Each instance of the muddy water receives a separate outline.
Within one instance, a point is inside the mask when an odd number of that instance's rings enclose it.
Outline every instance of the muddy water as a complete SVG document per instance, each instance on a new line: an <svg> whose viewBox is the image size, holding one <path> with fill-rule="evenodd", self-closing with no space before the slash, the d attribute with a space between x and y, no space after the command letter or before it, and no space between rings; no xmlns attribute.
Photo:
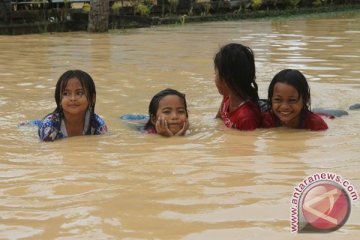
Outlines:
<svg viewBox="0 0 360 240"><path fill-rule="evenodd" d="M206 23L181 26L168 26L112 32L108 34L71 33L19 36L0 36L0 166L0 239L228 239L303 239L305 235L291 234L290 221L290 202L296 185L309 175L321 172L333 172L342 176L360 191L359 160L360 111L350 111L348 116L332 120L326 119L330 130L323 132L313 132L278 129L244 132L228 129L213 118L221 101L214 84L213 57L219 46L229 42L238 42L252 47L256 55L257 75L261 97L265 98L269 82L274 74L284 68L296 68L304 72L309 81L312 94L312 106L346 110L352 103L359 102L360 70L360 14L331 17ZM56 81L65 70L76 68L88 71L95 79L97 90L96 112L104 118L110 130L109 135L76 137L50 143L39 143L35 128L16 128L16 124L24 120L41 118L55 108L53 94ZM164 138L139 134L119 120L119 116L128 113L146 113L149 100L158 91L169 86L187 94L192 134L182 138ZM327 239L357 239L360 234L360 207L358 201L352 203L352 212L345 226L332 234L326 235ZM323 235L308 234L306 239L323 239Z"/></svg>

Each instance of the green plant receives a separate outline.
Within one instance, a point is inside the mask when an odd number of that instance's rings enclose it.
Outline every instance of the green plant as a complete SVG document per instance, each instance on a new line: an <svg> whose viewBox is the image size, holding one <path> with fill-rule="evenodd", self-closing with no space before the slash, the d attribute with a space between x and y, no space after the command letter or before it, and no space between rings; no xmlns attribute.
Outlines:
<svg viewBox="0 0 360 240"><path fill-rule="evenodd" d="M233 11L233 14L240 14L243 10L242 6L239 6L239 8Z"/></svg>
<svg viewBox="0 0 360 240"><path fill-rule="evenodd" d="M302 0L289 0L289 5L294 8L298 7L297 6L301 1Z"/></svg>
<svg viewBox="0 0 360 240"><path fill-rule="evenodd" d="M258 9L262 6L263 2L262 0L252 0L251 3L251 5L252 9L257 10Z"/></svg>
<svg viewBox="0 0 360 240"><path fill-rule="evenodd" d="M116 12L120 12L119 11L123 6L123 5L120 1L116 1L111 7L112 11Z"/></svg>
<svg viewBox="0 0 360 240"><path fill-rule="evenodd" d="M91 8L91 5L88 3L84 3L83 8L82 6L82 11L85 13L89 13Z"/></svg>
<svg viewBox="0 0 360 240"><path fill-rule="evenodd" d="M191 3L191 6L189 10L188 9L188 14L186 15L191 16L193 15L193 6Z"/></svg>
<svg viewBox="0 0 360 240"><path fill-rule="evenodd" d="M237 9L232 12L235 14L240 14L240 13L248 11L252 6L252 1L245 1L241 2Z"/></svg>
<svg viewBox="0 0 360 240"><path fill-rule="evenodd" d="M134 7L134 14L139 14L141 16L147 16L149 15L151 11L151 7L149 7L144 4L140 2L140 3L135 4Z"/></svg>
<svg viewBox="0 0 360 240"><path fill-rule="evenodd" d="M172 13L176 13L177 7L179 3L179 0L168 0L169 4L169 12Z"/></svg>
<svg viewBox="0 0 360 240"><path fill-rule="evenodd" d="M69 0L64 0L64 9L62 13L62 16L61 17L62 21L67 21L67 20L69 17L70 16L69 13L71 5L70 6Z"/></svg>
<svg viewBox="0 0 360 240"><path fill-rule="evenodd" d="M204 15L209 15L211 7L211 3L209 2L205 2L201 5L203 5L204 11Z"/></svg>
<svg viewBox="0 0 360 240"><path fill-rule="evenodd" d="M179 17L180 24L183 25L185 24L186 19L186 15L183 15Z"/></svg>
<svg viewBox="0 0 360 240"><path fill-rule="evenodd" d="M327 0L314 0L312 4L312 5L316 6L320 6L324 4L326 4Z"/></svg>
<svg viewBox="0 0 360 240"><path fill-rule="evenodd" d="M66 8L70 8L71 6L70 2L68 1L70 0L64 0L64 7Z"/></svg>

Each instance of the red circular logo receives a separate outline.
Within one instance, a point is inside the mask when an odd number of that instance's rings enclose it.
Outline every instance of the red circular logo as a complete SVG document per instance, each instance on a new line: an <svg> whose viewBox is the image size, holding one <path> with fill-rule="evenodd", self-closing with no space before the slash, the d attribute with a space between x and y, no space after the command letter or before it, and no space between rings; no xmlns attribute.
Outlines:
<svg viewBox="0 0 360 240"><path fill-rule="evenodd" d="M313 185L306 193L303 199L302 205L302 209L303 215L307 222L309 224L316 229L324 231L332 231L337 229L344 225L350 213L350 201L348 196L344 190L341 187L331 183L321 183Z"/></svg>

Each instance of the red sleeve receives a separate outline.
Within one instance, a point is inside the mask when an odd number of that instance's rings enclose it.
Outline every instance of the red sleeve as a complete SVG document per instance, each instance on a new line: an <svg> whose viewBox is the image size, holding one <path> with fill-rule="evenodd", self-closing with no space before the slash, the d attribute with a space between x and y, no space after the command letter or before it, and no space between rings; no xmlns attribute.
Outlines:
<svg viewBox="0 0 360 240"><path fill-rule="evenodd" d="M309 112L306 117L306 118L304 122L304 128L308 129L312 131L319 131L328 129L328 127L324 120L318 115L312 112Z"/></svg>

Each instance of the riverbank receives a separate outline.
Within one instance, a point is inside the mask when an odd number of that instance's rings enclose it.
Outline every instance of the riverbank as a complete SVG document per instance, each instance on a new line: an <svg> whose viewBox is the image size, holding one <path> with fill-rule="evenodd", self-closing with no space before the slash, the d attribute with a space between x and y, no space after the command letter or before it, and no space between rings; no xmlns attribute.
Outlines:
<svg viewBox="0 0 360 240"><path fill-rule="evenodd" d="M312 15L317 17L321 14L358 14L360 8L360 4L352 4L350 5L335 5L323 7L309 8L301 8L281 10L244 11L219 14L211 14L196 16L189 16L185 14L162 17L154 16L137 16L117 14L110 14L109 19L109 30L147 27L159 25L178 24L182 25L187 23L217 21L264 18L285 17L308 16ZM86 31L88 23L88 14L79 9L69 9L65 12L61 9L55 10L38 10L16 15L17 21L6 23L0 23L0 35L16 35L58 32L81 31ZM26 21L25 17L35 20L32 22ZM47 20L41 22L41 18Z"/></svg>
<svg viewBox="0 0 360 240"><path fill-rule="evenodd" d="M355 5L336 6L313 8L292 9L284 10L278 10L256 11L248 11L237 13L231 13L215 15L201 16L186 16L186 15L174 17L163 18L159 18L158 25L165 24L182 24L196 22L219 21L235 20L248 19L267 18L284 17L295 17L299 16L304 17L304 16L309 17L314 16L319 17L319 14L325 15L352 14L358 14L360 9L360 4Z"/></svg>

